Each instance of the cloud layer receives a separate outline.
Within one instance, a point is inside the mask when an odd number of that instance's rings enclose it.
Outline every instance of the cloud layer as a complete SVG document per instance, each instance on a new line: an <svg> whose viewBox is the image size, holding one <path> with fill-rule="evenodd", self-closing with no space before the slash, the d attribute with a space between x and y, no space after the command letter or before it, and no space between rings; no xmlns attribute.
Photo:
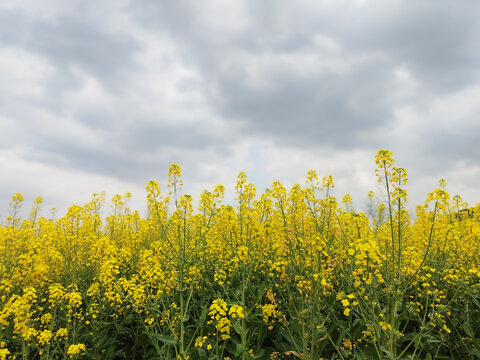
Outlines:
<svg viewBox="0 0 480 360"><path fill-rule="evenodd" d="M98 5L79 1L55 1L37 2L24 0L0 5L0 156L3 165L0 180L0 216L7 215L10 194L20 190L29 199L42 194L48 207L54 205L64 210L69 204L87 202L89 193L106 190L110 193L133 191L137 207L143 202L142 188L149 179L164 179L170 162L181 163L185 175L186 191L197 192L221 182L231 187L238 172L244 170L261 189L277 178L289 184L303 180L307 170L314 168L321 174L333 173L337 180L339 196L349 191L360 208L369 189L375 187L372 158L379 147L392 149L400 165L409 169L411 201L419 204L441 176L449 180L450 188L472 202L480 201L476 180L480 174L480 148L476 144L480 129L480 47L480 26L475 15L480 13L480 2L464 0L456 2L380 1L217 1L105 1Z"/></svg>

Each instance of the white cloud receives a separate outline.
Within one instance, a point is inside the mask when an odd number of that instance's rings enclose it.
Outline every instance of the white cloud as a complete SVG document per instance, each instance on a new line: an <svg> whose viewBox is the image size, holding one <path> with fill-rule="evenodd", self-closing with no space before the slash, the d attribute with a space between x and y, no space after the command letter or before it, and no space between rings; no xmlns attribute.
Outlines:
<svg viewBox="0 0 480 360"><path fill-rule="evenodd" d="M0 47L0 78L2 79L0 83L0 98L15 101L18 99L40 100L46 95L45 82L55 71L54 67L42 57L25 49L9 47Z"/></svg>
<svg viewBox="0 0 480 360"><path fill-rule="evenodd" d="M143 187L150 177L160 181L165 190L168 165L173 162L182 164L186 190L196 197L201 190L223 182L232 201L237 173L244 170L260 192L276 178L288 185L304 182L307 170L316 169L321 177L330 173L335 176L337 197L349 192L360 209L369 189L377 190L373 158L378 147L393 149L398 165L408 169L410 176L410 200L419 204L441 176L447 179L453 192L463 194L469 202L478 201L479 150L477 145L480 89L478 82L478 25L469 14L476 7L464 5L453 12L443 1L434 8L434 16L422 8L413 14L411 4L395 1L392 8L375 1L304 1L294 4L251 1L192 3L130 2L126 0L99 3L52 1L22 1L0 3L0 14L17 25L13 33L10 26L0 23L0 116L2 176L0 180L0 199L6 206L13 191L24 191L28 197L43 195L47 202L61 207L88 201L92 191L133 192L139 206L143 205ZM442 27L442 35L430 43L431 30L458 17L461 22L454 32Z"/></svg>
<svg viewBox="0 0 480 360"><path fill-rule="evenodd" d="M362 207L368 191L376 189L376 180L374 170L374 157L375 153L370 150L360 150L356 149L348 150L341 150L325 147L312 148L307 150L288 147L282 147L270 145L264 149L263 158L264 156L266 171L272 180L279 180L289 186L296 182L304 186L308 170L316 170L320 179L325 176L332 175L336 184L334 191L335 194L340 200L343 195L348 194L352 195L355 204L358 208Z"/></svg>
<svg viewBox="0 0 480 360"><path fill-rule="evenodd" d="M199 18L205 25L215 30L220 32L220 38L227 36L244 28L249 24L249 18L245 6L246 2L238 1L210 0L195 5Z"/></svg>
<svg viewBox="0 0 480 360"><path fill-rule="evenodd" d="M89 110L106 111L111 112L115 110L116 104L116 99L106 91L101 82L94 76L88 73L80 68L75 66L70 66L70 72L80 84L79 87L69 89L61 95L61 100L65 107L74 110L80 110L85 109Z"/></svg>
<svg viewBox="0 0 480 360"><path fill-rule="evenodd" d="M256 52L241 50L234 50L227 53L219 60L219 67L222 73L226 74L235 73L244 74L245 78L241 81L246 81L252 88L261 89L273 89L286 76L292 76L301 79L308 79L317 78L327 74L343 74L349 71L350 67L362 59L352 59L342 56L340 44L332 38L322 34L316 34L313 41L314 46L293 51L279 52L272 51L262 52Z"/></svg>
<svg viewBox="0 0 480 360"><path fill-rule="evenodd" d="M40 162L26 160L18 153L23 149L18 148L11 150L0 150L0 159L3 175L0 181L0 186L3 190L0 198L2 206L0 208L0 217L2 221L8 213L9 196L16 192L25 193L25 203L23 213L24 217L28 215L28 209L35 196L42 196L44 200L44 207L43 216L49 215L50 207L57 207L59 216L63 214L69 206L76 204L82 205L88 202L92 194L106 191L108 201L115 193L123 194L130 190L132 194L131 208L144 209L144 191L142 187L135 184L112 177L95 174L90 174L82 171L62 168L44 164ZM106 208L107 212L111 209Z"/></svg>

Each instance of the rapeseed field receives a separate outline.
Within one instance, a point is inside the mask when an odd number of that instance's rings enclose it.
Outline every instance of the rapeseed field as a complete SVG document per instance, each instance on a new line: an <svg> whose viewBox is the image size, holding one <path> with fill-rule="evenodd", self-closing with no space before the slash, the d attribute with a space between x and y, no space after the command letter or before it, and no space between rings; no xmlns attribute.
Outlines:
<svg viewBox="0 0 480 360"><path fill-rule="evenodd" d="M390 151L380 150L376 157L376 175L385 188L384 194L369 194L370 199L381 199L374 214L355 213L352 209L351 198L347 194L340 202L333 194L334 182L331 176L320 178L314 170L308 173L305 184L287 189L278 181L259 195L243 173L239 174L236 186L237 199L234 206L222 204L224 187L220 184L211 191L204 191L197 201L182 193L181 171L179 165L170 165L168 190L161 194L157 181L151 181L146 185L148 216L127 209L129 194L113 197L111 214L105 218L99 215L106 198L96 193L86 206L72 206L61 219L38 217L42 199L37 197L28 219L19 220L24 197L18 193L12 196L11 215L0 228L0 359L401 359L475 359L480 357L480 206L468 207L459 196L449 197L444 179L410 215L407 210L407 170L396 167Z"/></svg>

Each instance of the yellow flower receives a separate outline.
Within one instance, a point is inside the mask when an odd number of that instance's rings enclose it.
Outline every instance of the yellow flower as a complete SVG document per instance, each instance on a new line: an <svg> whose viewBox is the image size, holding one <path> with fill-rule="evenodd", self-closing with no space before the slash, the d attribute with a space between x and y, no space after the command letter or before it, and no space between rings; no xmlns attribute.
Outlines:
<svg viewBox="0 0 480 360"><path fill-rule="evenodd" d="M206 342L207 340L207 336L202 336L204 337L197 337L195 343L195 345L193 346L201 348ZM208 346L207 347L208 349Z"/></svg>
<svg viewBox="0 0 480 360"><path fill-rule="evenodd" d="M379 321L379 324L384 331L391 330L392 328L391 324L381 321L380 323Z"/></svg>
<svg viewBox="0 0 480 360"><path fill-rule="evenodd" d="M44 345L49 344L51 339L53 335L51 331L49 330L43 330L37 337L37 339L41 345Z"/></svg>
<svg viewBox="0 0 480 360"><path fill-rule="evenodd" d="M11 354L9 350L5 348L1 348L3 349L0 349L0 360L6 360L8 355L10 355Z"/></svg>
<svg viewBox="0 0 480 360"><path fill-rule="evenodd" d="M55 334L55 339L62 337L66 337L68 333L68 330L65 328L61 328L57 330Z"/></svg>
<svg viewBox="0 0 480 360"><path fill-rule="evenodd" d="M244 318L245 316L243 312L243 308L239 305L235 304L236 305L232 305L228 313L228 314L232 316L232 318Z"/></svg>
<svg viewBox="0 0 480 360"><path fill-rule="evenodd" d="M50 322L52 318L52 315L49 313L45 313L47 314L42 315L40 320L42 324L46 324Z"/></svg>
<svg viewBox="0 0 480 360"><path fill-rule="evenodd" d="M67 350L67 354L69 355L69 358L73 358L76 354L77 355L86 350L86 346L83 344L77 344L73 345L70 345Z"/></svg>

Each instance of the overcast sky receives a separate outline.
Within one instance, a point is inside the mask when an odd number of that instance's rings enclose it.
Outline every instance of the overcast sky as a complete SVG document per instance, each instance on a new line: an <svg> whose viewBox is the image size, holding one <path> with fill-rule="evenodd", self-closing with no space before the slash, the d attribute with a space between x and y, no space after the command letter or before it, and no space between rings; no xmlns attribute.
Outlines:
<svg viewBox="0 0 480 360"><path fill-rule="evenodd" d="M35 195L44 197L44 216L53 205L63 213L69 205L87 203L94 192L106 191L109 199L116 193L133 192L132 208L140 208L144 202L146 181L153 179L160 181L164 193L169 163L181 164L186 191L195 195L220 183L232 190L238 172L244 171L260 192L275 179L289 185L304 181L308 169L316 169L320 176L332 174L337 182L336 195L352 194L355 209L363 209L368 189L378 190L373 169L375 152L383 147L392 150L398 165L409 171L410 204L421 204L440 178L446 178L451 195L460 194L473 205L480 201L480 21L480 2L476 0L348 1L210 0L198 1L166 0L112 1L19 0L0 2L0 218L6 218L11 194L21 191L25 196L24 217Z"/></svg>

